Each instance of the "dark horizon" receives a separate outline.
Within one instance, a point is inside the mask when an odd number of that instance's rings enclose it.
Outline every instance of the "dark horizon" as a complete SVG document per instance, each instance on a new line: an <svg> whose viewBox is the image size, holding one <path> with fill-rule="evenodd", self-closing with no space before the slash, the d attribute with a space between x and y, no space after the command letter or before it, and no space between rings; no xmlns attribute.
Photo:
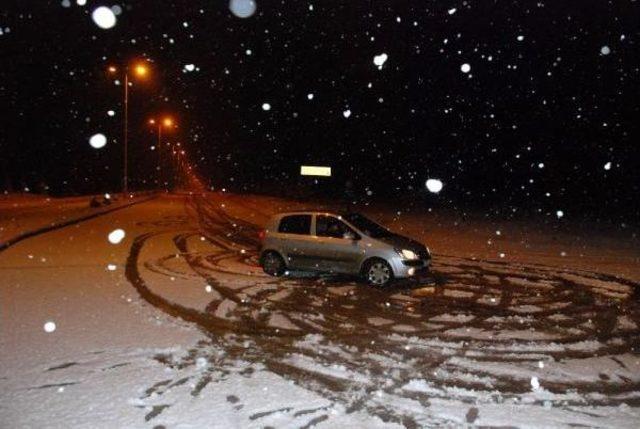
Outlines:
<svg viewBox="0 0 640 429"><path fill-rule="evenodd" d="M126 2L114 28L100 30L90 18L91 8L53 1L34 6L15 1L0 14L2 120L0 189L47 191L57 196L120 190L122 178L122 86L115 86L105 67L143 57L152 61L152 78L146 83L133 85L130 103L130 189L152 188L157 158L149 149L156 137L144 121L166 111L176 116L180 128L167 139L180 142L205 185L241 192L281 192L310 181L299 177L300 165L330 165L335 175L322 186L307 186L309 193L366 200L401 198L459 209L482 207L501 212L555 213L558 209L573 217L639 219L638 106L637 5L586 2L577 9L568 4L470 4L431 2L416 7L411 1L393 5L345 4L338 2L282 4L259 3L257 14L245 20L232 17L226 2ZM89 147L88 138L95 133L105 133L109 142L102 150ZM445 186L439 195L429 194L424 185L428 178L441 179ZM372 60L383 52L389 57L380 70ZM462 64L470 64L470 73L461 71Z"/></svg>

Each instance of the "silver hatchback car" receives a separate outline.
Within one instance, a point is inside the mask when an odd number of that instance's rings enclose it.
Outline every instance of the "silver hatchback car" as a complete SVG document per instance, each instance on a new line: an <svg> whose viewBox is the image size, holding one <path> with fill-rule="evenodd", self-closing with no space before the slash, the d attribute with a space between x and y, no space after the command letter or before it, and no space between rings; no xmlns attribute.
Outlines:
<svg viewBox="0 0 640 429"><path fill-rule="evenodd" d="M276 276L282 275L288 270L295 270L360 275L372 285L386 286L395 278L406 278L416 275L419 271L428 269L431 261L431 255L429 249L421 243L394 233L358 213L348 213L340 214L328 212L300 211L274 215L259 235L261 240L260 263L266 273Z"/></svg>

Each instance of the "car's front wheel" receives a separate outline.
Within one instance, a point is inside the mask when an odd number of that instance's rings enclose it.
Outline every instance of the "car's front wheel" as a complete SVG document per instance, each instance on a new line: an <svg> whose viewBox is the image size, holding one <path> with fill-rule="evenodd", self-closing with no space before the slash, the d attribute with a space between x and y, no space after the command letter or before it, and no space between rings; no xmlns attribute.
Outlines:
<svg viewBox="0 0 640 429"><path fill-rule="evenodd" d="M366 262L363 271L364 278L370 285L380 287L388 286L393 279L393 272L390 265L384 259L375 258Z"/></svg>
<svg viewBox="0 0 640 429"><path fill-rule="evenodd" d="M264 272L270 275L275 276L280 276L284 273L286 268L285 263L282 257L277 253L273 251L267 251L262 255L261 262Z"/></svg>

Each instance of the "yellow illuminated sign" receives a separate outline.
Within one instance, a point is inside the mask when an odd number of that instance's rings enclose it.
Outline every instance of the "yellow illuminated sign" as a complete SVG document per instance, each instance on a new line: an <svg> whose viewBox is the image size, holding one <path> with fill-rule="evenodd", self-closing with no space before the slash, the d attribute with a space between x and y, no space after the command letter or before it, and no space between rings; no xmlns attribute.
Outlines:
<svg viewBox="0 0 640 429"><path fill-rule="evenodd" d="M301 166L301 170L300 174L308 176L327 176L327 177L331 176L331 167L317 166Z"/></svg>

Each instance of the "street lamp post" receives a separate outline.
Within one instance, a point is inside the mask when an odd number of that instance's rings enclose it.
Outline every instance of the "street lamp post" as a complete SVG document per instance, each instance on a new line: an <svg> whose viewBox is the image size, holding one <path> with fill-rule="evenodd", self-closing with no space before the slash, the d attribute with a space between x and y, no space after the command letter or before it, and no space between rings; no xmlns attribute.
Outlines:
<svg viewBox="0 0 640 429"><path fill-rule="evenodd" d="M153 118L148 121L150 125L157 125L157 144L158 156L157 175L157 179L158 187L161 187L161 175L162 137L162 128L164 127L168 129L168 130L175 127L173 119L170 117L166 117L161 120L157 121Z"/></svg>
<svg viewBox="0 0 640 429"><path fill-rule="evenodd" d="M123 170L123 193L126 197L128 193L128 109L129 87L129 66L124 66L124 97L123 108L124 112L123 125L123 159L124 163ZM136 77L143 79L147 77L148 73L148 68L144 63L140 62L134 65L133 70ZM107 70L114 75L117 71L116 66L111 66Z"/></svg>
<svg viewBox="0 0 640 429"><path fill-rule="evenodd" d="M124 138L124 161L123 184L123 195L125 199L128 194L128 85L128 71L125 71L124 98L124 128L123 132Z"/></svg>

